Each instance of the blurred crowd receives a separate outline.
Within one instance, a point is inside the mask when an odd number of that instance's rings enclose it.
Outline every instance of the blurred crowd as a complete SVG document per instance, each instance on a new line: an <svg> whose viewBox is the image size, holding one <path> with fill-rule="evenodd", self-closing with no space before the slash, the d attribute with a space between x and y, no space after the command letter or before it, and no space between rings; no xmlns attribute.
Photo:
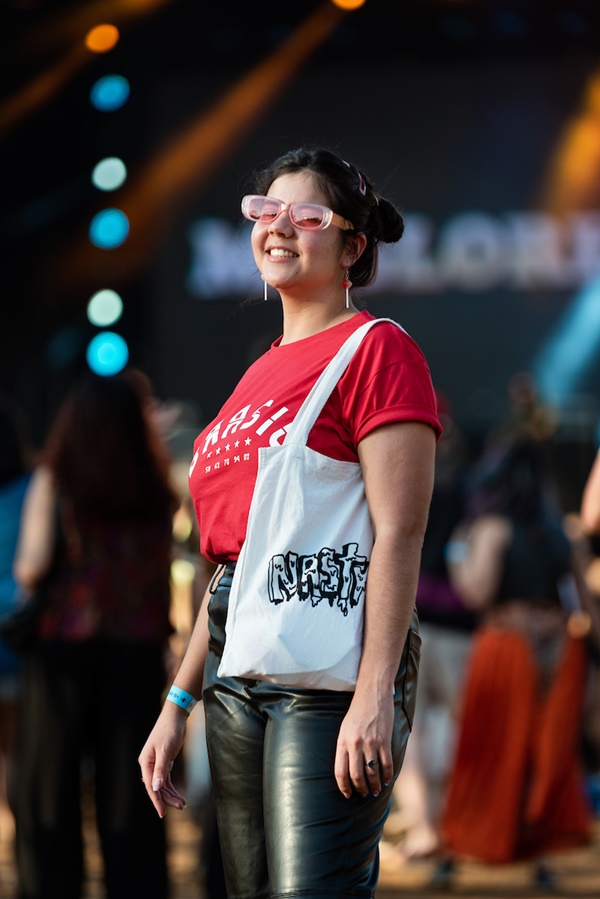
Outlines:
<svg viewBox="0 0 600 899"><path fill-rule="evenodd" d="M168 834L141 787L137 758L180 660L214 566L199 555L199 534L187 494L187 453L202 422L182 423L178 404L160 403L142 371L128 370L109 379L88 375L66 396L41 450L31 448L22 414L6 397L0 405L0 620L21 603L43 596L29 648L12 649L0 636L0 840L13 847L20 899L80 899L86 877L82 822L92 807L99 836L108 899L143 894L149 899L168 899ZM416 718L381 846L382 866L390 869L423 858L435 859L434 885L449 885L462 858L497 864L529 860L537 886L554 887L553 853L588 842L600 807L600 460L591 461L573 508L564 508L554 450L560 415L540 401L530 375L520 373L510 382L505 413L476 441L460 429L448 398L438 393L438 410L444 429L437 451L435 486L424 547L417 601L423 643ZM175 773L187 792L189 811L199 824L198 879L207 899L224 897L201 704L191 716L185 750Z"/></svg>

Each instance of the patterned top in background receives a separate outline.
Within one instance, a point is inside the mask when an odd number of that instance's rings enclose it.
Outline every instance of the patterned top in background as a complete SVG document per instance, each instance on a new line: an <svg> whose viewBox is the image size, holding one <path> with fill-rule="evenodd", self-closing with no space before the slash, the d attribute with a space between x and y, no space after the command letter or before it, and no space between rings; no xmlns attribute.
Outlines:
<svg viewBox="0 0 600 899"><path fill-rule="evenodd" d="M172 552L172 536L170 522L140 520L127 522L96 522L86 526L85 530L59 550L56 567L47 586L47 607L42 618L40 634L43 639L57 639L76 642L98 639L152 643L162 643L173 630L169 618L170 600L170 567Z"/></svg>

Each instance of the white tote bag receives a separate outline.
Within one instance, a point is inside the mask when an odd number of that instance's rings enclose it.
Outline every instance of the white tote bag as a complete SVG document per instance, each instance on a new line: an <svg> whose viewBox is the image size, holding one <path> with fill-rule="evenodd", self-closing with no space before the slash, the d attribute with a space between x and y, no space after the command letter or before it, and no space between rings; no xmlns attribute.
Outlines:
<svg viewBox="0 0 600 899"><path fill-rule="evenodd" d="M307 439L317 417L368 330L385 318L369 321L354 331L325 369L301 407L281 445L260 448L257 478L250 508L246 538L235 569L229 598L224 651L218 671L219 676L247 677L302 688L351 690L355 687L362 646L365 591L373 532L359 463L335 460L306 447Z"/></svg>

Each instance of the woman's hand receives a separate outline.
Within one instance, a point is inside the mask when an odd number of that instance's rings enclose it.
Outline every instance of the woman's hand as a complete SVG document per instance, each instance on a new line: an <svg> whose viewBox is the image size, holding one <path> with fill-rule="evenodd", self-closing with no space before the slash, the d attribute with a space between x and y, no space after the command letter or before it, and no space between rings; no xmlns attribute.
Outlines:
<svg viewBox="0 0 600 899"><path fill-rule="evenodd" d="M385 699L377 701L372 695L356 692L349 709L342 723L338 739L334 770L339 789L346 798L350 798L353 788L364 798L370 791L375 797L393 778L392 737L394 715L393 694L391 690Z"/></svg>
<svg viewBox="0 0 600 899"><path fill-rule="evenodd" d="M167 701L138 758L142 773L142 778L148 794L160 817L164 817L167 806L182 810L186 805L186 800L174 787L171 778L171 773L175 759L180 751L184 742L188 713Z"/></svg>
<svg viewBox="0 0 600 899"><path fill-rule="evenodd" d="M166 701L154 727L140 754L138 759L142 772L142 778L149 796L159 815L164 817L166 805L181 810L186 806L185 798L176 790L171 781L171 773L175 759L182 748L186 732L188 713L174 703ZM175 683L185 687L192 696L201 694L202 678L208 647L208 602L210 594L208 585L182 663L175 676Z"/></svg>

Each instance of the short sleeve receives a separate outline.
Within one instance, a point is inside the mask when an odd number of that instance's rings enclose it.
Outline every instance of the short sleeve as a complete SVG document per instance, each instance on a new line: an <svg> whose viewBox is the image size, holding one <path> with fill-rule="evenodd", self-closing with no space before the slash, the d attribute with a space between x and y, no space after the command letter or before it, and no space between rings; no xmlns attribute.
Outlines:
<svg viewBox="0 0 600 899"><path fill-rule="evenodd" d="M390 322L383 322L369 331L347 369L339 384L344 419L356 445L376 428L386 424L405 421L416 421L432 426L438 440L442 431L438 417L435 393L428 364L419 346L403 329Z"/></svg>

